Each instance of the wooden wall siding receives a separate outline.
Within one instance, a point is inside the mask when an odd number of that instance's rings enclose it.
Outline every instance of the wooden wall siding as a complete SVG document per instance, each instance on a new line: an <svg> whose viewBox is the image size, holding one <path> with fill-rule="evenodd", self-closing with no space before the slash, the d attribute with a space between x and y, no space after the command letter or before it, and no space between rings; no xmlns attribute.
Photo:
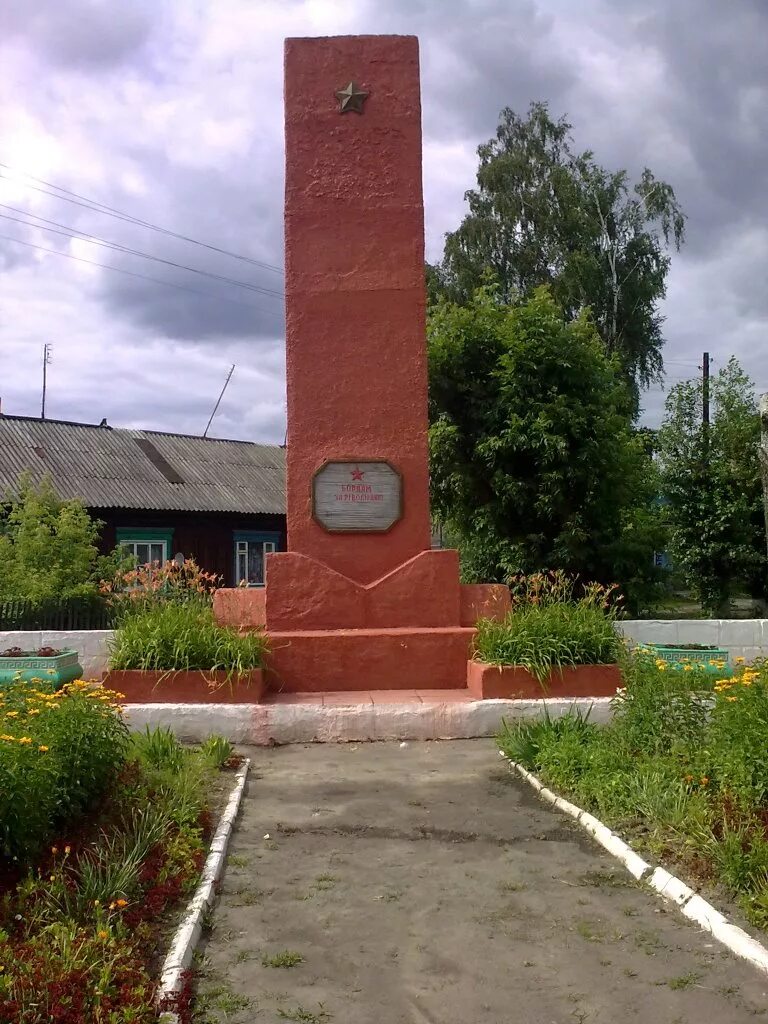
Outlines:
<svg viewBox="0 0 768 1024"><path fill-rule="evenodd" d="M206 513L155 512L136 510L98 510L91 510L91 514L105 523L101 536L101 549L105 553L115 548L117 528L149 528L174 529L171 555L181 551L186 557L192 557L207 571L222 575L225 586L234 586L234 532L248 530L278 533L278 550L286 550L286 528L284 516L260 514L247 515L230 513L214 514Z"/></svg>

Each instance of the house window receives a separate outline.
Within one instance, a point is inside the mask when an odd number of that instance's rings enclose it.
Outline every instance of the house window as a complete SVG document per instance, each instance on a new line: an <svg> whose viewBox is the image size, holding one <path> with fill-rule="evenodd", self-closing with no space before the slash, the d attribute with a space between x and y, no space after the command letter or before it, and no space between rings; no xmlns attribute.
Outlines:
<svg viewBox="0 0 768 1024"><path fill-rule="evenodd" d="M151 541L138 540L134 541L121 541L120 545L121 549L135 558L137 565L142 566L153 563L157 563L164 564L167 559L166 545L164 541Z"/></svg>
<svg viewBox="0 0 768 1024"><path fill-rule="evenodd" d="M251 532L237 532L235 536L235 581L237 585L262 586L266 583L266 555L277 550L277 535Z"/></svg>
<svg viewBox="0 0 768 1024"><path fill-rule="evenodd" d="M120 548L135 559L137 565L142 566L154 563L164 564L170 556L173 530L138 528L118 528L116 539Z"/></svg>

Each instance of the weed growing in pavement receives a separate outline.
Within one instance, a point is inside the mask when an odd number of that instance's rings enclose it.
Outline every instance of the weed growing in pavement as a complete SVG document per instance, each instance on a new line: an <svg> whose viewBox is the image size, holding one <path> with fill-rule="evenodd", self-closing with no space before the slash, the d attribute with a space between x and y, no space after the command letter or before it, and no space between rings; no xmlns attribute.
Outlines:
<svg viewBox="0 0 768 1024"><path fill-rule="evenodd" d="M324 1024L332 1019L331 1015L324 1009L323 1004L319 1004L319 1008L317 1012L311 1011L301 1006L298 1006L290 1010L278 1009L277 1014L280 1019L296 1022L299 1024Z"/></svg>
<svg viewBox="0 0 768 1024"><path fill-rule="evenodd" d="M305 959L302 954L294 951L285 950L272 956L264 955L262 961L263 967L288 969L303 963Z"/></svg>

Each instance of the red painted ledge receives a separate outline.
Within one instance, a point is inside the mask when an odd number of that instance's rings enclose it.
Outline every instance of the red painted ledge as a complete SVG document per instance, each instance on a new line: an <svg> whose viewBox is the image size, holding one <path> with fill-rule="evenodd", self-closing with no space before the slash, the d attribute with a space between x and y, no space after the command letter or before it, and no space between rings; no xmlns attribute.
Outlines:
<svg viewBox="0 0 768 1024"><path fill-rule="evenodd" d="M536 699L548 697L600 697L613 696L623 682L619 665L590 665L570 666L554 670L543 685L528 670L519 666L499 666L471 660L468 665L467 681L470 692L475 699Z"/></svg>
<svg viewBox="0 0 768 1024"><path fill-rule="evenodd" d="M263 698L266 688L262 669L255 669L238 676L228 677L228 672L195 670L183 671L135 670L109 670L101 681L104 687L125 695L122 703L190 703L245 704L258 703Z"/></svg>

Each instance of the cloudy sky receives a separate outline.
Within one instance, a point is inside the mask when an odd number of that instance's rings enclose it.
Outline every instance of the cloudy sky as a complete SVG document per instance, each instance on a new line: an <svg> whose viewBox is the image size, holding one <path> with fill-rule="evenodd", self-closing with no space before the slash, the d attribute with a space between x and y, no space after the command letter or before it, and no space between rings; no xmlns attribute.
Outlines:
<svg viewBox="0 0 768 1024"><path fill-rule="evenodd" d="M685 249L674 257L665 306L667 384L696 373L703 348L721 365L735 353L761 390L768 390L768 101L768 3L759 0L449 0L55 0L2 0L0 10L0 395L5 413L39 414L42 345L52 343L47 414L52 418L201 433L231 364L237 367L211 432L215 436L282 441L285 423L282 317L282 46L284 36L390 32L418 34L421 43L427 257L439 258L444 233L458 225L465 209L463 195L474 183L477 145L492 135L503 105L523 112L534 99L548 100L554 115L567 114L578 146L592 148L602 163L638 174L645 164L672 184L689 217ZM664 395L658 387L645 396L646 421L657 423ZM69 237L86 233L122 249ZM92 210L95 203L119 212L120 218Z"/></svg>

